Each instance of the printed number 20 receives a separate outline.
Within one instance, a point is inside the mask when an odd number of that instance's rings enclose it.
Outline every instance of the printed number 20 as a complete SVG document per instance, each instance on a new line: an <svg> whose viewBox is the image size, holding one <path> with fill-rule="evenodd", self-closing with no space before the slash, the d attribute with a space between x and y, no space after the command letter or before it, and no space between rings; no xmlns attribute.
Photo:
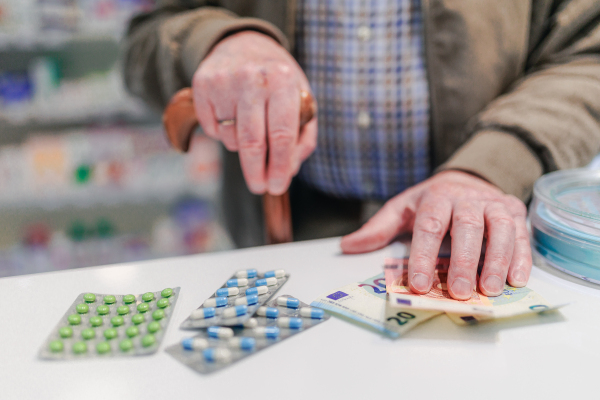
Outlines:
<svg viewBox="0 0 600 400"><path fill-rule="evenodd" d="M403 325L407 323L410 319L414 319L415 317L416 316L407 312L399 312L395 315L398 317L393 317L387 318L387 321L394 320L399 324L397 325Z"/></svg>

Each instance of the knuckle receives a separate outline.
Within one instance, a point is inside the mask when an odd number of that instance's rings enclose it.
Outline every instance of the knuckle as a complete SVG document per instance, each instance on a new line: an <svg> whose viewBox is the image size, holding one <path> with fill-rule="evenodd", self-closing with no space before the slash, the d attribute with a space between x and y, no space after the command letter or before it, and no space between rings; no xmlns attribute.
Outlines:
<svg viewBox="0 0 600 400"><path fill-rule="evenodd" d="M530 244L529 242L529 238L528 234L524 233L518 233L515 238L515 246L520 246L525 248L529 248Z"/></svg>
<svg viewBox="0 0 600 400"><path fill-rule="evenodd" d="M503 267L508 267L511 261L512 256L508 254L504 253L498 253L494 254L490 254L486 257L489 257L489 262L490 262L494 265L499 265Z"/></svg>
<svg viewBox="0 0 600 400"><path fill-rule="evenodd" d="M459 253L451 256L454 263L454 264L460 268L467 268L476 267L477 265L477 259L470 254L465 252L461 252Z"/></svg>
<svg viewBox="0 0 600 400"><path fill-rule="evenodd" d="M269 132L269 142L273 148L287 148L291 147L294 143L294 136L289 129L274 129Z"/></svg>
<svg viewBox="0 0 600 400"><path fill-rule="evenodd" d="M507 205L512 212L513 213L517 215L521 215L525 216L527 212L527 208L525 204L523 202L513 195L507 195L506 198Z"/></svg>
<svg viewBox="0 0 600 400"><path fill-rule="evenodd" d="M495 215L491 217L489 221L491 225L500 228L513 231L516 229L516 225L514 219L506 215L502 214L500 215Z"/></svg>
<svg viewBox="0 0 600 400"><path fill-rule="evenodd" d="M419 219L419 223L415 226L415 230L433 236L437 238L441 238L445 234L444 229L444 225L438 217L434 215L424 215Z"/></svg>
<svg viewBox="0 0 600 400"><path fill-rule="evenodd" d="M415 254L413 257L413 262L412 264L417 268L425 268L429 267L433 264L433 260L426 254ZM427 272L429 271L424 271Z"/></svg>
<svg viewBox="0 0 600 400"><path fill-rule="evenodd" d="M294 72L292 68L286 63L277 63L274 67L274 73L276 76L278 78L286 81L292 78L293 78Z"/></svg>
<svg viewBox="0 0 600 400"><path fill-rule="evenodd" d="M265 141L253 136L249 134L244 135L240 135L238 142L239 149L249 154L254 155L258 155L263 154L266 150L266 145Z"/></svg>
<svg viewBox="0 0 600 400"><path fill-rule="evenodd" d="M248 63L243 66L239 69L237 74L243 81L255 83L260 80L263 80L265 75L265 71L263 67L260 66L253 63Z"/></svg>
<svg viewBox="0 0 600 400"><path fill-rule="evenodd" d="M462 212L455 215L453 219L453 226L461 226L479 230L484 228L484 224L483 219L474 213L470 212Z"/></svg>

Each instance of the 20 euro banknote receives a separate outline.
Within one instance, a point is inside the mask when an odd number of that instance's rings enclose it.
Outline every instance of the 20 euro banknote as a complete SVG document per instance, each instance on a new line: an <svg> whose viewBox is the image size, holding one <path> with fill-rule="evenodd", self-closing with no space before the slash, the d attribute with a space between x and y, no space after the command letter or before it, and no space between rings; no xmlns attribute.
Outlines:
<svg viewBox="0 0 600 400"><path fill-rule="evenodd" d="M414 327L442 313L438 311L411 310L392 307L387 300L387 297L384 274L382 273L361 282L356 282L328 292L320 296L310 305L321 308L337 316L357 323L393 338L397 338Z"/></svg>
<svg viewBox="0 0 600 400"><path fill-rule="evenodd" d="M413 293L408 286L408 258L394 259L390 258L385 260L385 272L386 287L389 294L389 300L393 307L399 307L403 309L434 310L443 311L456 323L465 324L488 320L512 317L527 314L545 312L559 308L565 305L552 306L540 295L527 287L517 288L506 285L502 294L495 297L488 297L474 288L471 299L463 301L453 299L449 294L447 288L447 280L450 257L440 257L435 272L434 281L430 292L422 295Z"/></svg>

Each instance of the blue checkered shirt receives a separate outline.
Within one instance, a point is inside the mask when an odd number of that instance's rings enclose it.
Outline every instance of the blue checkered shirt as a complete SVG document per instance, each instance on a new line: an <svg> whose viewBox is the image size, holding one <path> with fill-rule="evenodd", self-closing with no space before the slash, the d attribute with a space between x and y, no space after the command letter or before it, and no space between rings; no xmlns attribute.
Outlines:
<svg viewBox="0 0 600 400"><path fill-rule="evenodd" d="M422 13L419 0L299 0L297 16L297 57L308 78L319 105L319 134L317 148L301 169L300 178L324 192L339 197L363 199L386 199L427 178L430 172L429 133L429 95L424 54Z"/></svg>

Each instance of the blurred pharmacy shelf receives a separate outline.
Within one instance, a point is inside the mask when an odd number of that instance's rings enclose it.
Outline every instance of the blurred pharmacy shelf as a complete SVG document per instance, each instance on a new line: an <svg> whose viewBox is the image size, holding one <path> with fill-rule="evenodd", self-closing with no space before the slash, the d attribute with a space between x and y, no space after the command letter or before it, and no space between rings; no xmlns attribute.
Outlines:
<svg viewBox="0 0 600 400"><path fill-rule="evenodd" d="M119 56L128 21L134 14L153 9L155 0L0 0L0 161L0 276L7 276L228 249L233 246L218 221L215 201L220 179L220 158L218 145L205 137L195 137L190 154L182 155L170 149L165 140L158 113L147 108L141 101L130 96L124 87Z"/></svg>

